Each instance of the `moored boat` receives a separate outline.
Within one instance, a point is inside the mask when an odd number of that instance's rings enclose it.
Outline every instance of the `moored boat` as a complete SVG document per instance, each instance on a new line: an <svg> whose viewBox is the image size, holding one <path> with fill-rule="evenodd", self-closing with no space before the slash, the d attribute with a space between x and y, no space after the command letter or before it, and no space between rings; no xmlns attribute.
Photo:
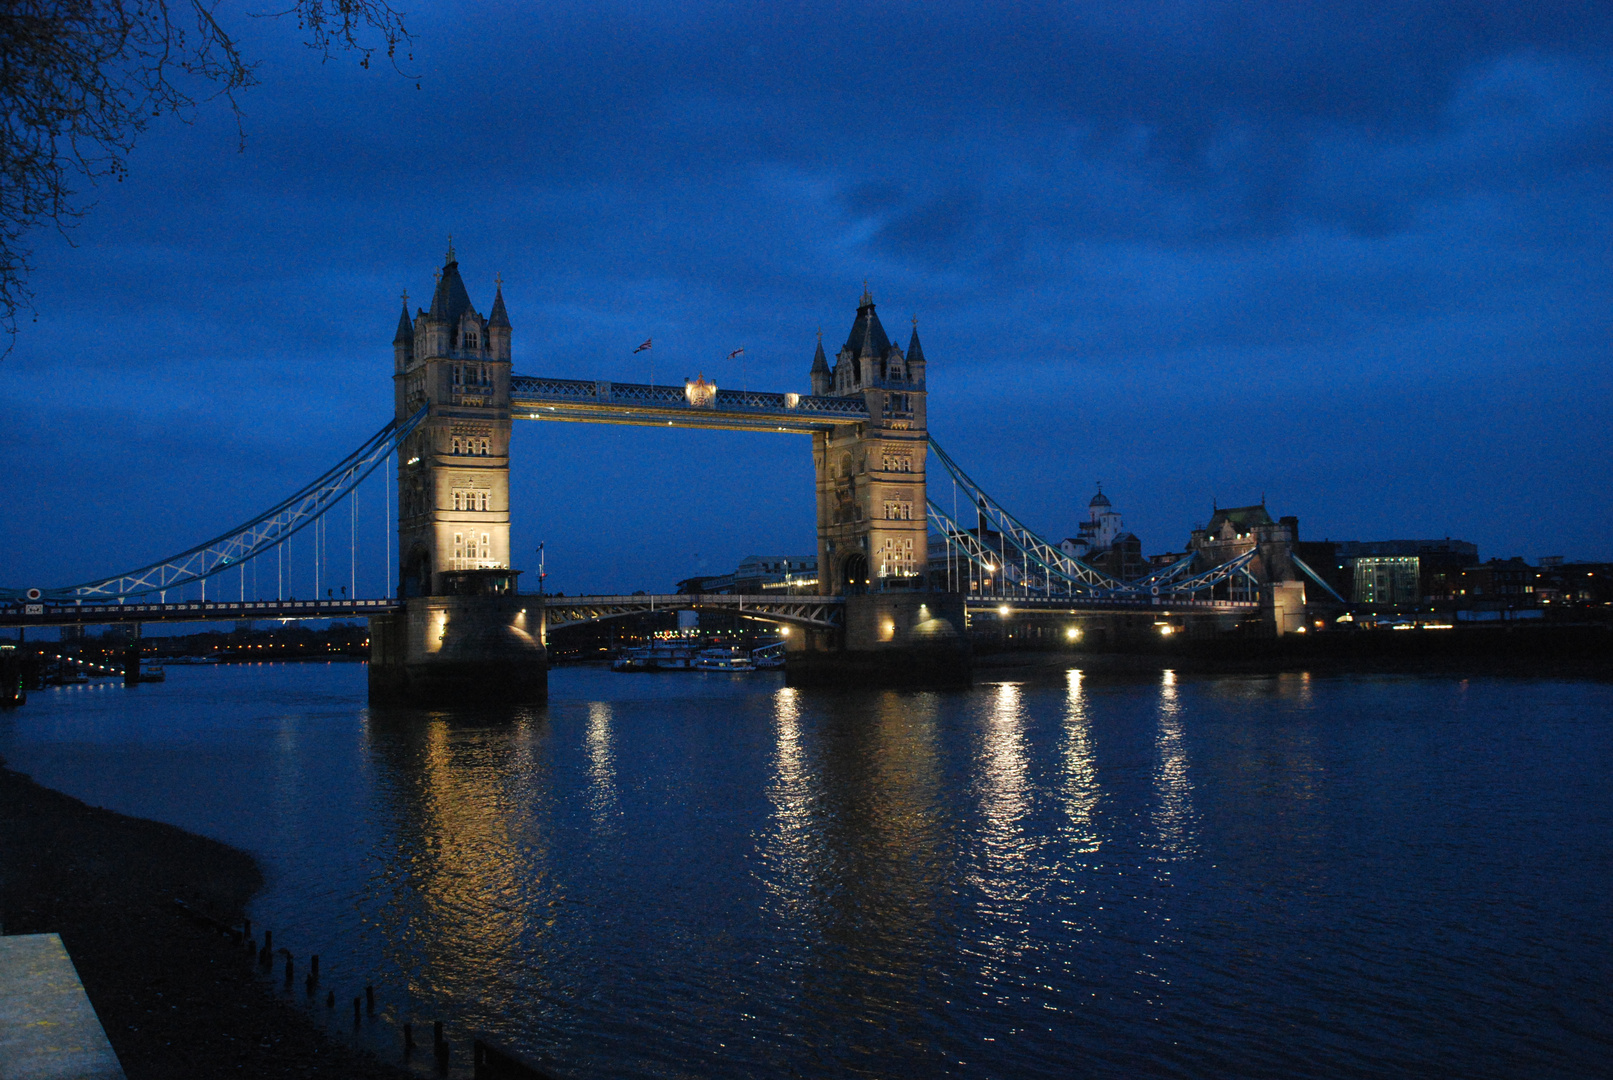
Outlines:
<svg viewBox="0 0 1613 1080"><path fill-rule="evenodd" d="M699 670L708 671L739 672L755 671L756 666L748 652L737 647L716 647L703 650L697 656L695 665Z"/></svg>

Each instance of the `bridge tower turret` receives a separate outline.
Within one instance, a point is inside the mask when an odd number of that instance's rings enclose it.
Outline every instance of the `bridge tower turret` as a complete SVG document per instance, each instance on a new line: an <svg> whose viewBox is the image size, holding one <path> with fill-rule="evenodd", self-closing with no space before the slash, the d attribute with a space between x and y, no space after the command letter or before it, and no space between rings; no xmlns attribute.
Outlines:
<svg viewBox="0 0 1613 1080"><path fill-rule="evenodd" d="M540 702L546 699L547 669L541 600L519 596L510 562L509 477L511 327L499 284L490 315L484 318L470 301L451 242L428 309L418 310L411 323L406 308L394 338L395 414L402 421L425 407L428 415L399 447L398 482L399 593L404 610L371 618L370 697L376 703L433 704Z"/></svg>
<svg viewBox="0 0 1613 1080"><path fill-rule="evenodd" d="M813 391L819 395L862 398L868 420L813 433L816 478L819 588L823 595L844 595L843 629L837 636L801 635L793 637L786 680L795 685L818 683L861 685L968 685L970 664L963 596L927 589L927 536L926 462L928 453L926 367L915 323L907 352L889 341L866 285L849 336L829 369L820 343L812 371Z"/></svg>
<svg viewBox="0 0 1613 1080"><path fill-rule="evenodd" d="M852 327L831 371L826 364L820 341L812 372L814 393L865 399L870 422L814 435L817 494L820 592L827 595L920 587L925 575L927 551L925 464L927 445L925 369L915 323L908 354L889 341L866 285Z"/></svg>
<svg viewBox="0 0 1613 1080"><path fill-rule="evenodd" d="M399 592L401 596L442 594L445 572L509 569L510 324L499 287L490 317L483 318L471 303L451 244L428 310L418 311L411 328L401 321L394 343L397 367L394 377L397 418L403 420L427 404L429 416L407 439L400 453L398 476Z"/></svg>

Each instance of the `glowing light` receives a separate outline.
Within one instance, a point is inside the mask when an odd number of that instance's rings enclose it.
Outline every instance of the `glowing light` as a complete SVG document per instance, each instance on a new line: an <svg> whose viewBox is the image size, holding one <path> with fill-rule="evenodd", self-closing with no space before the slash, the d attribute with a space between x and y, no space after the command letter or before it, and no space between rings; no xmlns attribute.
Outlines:
<svg viewBox="0 0 1613 1080"><path fill-rule="evenodd" d="M1159 626L1159 631L1162 636L1169 636L1174 632L1174 628L1167 624Z"/></svg>
<svg viewBox="0 0 1613 1080"><path fill-rule="evenodd" d="M1066 629L1066 637L1070 640L1075 640L1079 638L1080 632L1078 628L1074 627L1070 627Z"/></svg>
<svg viewBox="0 0 1613 1080"><path fill-rule="evenodd" d="M1296 628L1296 633L1303 634L1307 632L1307 628L1302 626Z"/></svg>
<svg viewBox="0 0 1613 1080"><path fill-rule="evenodd" d="M780 633L781 637L788 637L791 633L791 628L786 626L780 629Z"/></svg>
<svg viewBox="0 0 1613 1080"><path fill-rule="evenodd" d="M1006 616L1011 613L1008 605L1001 605L998 609L999 615Z"/></svg>

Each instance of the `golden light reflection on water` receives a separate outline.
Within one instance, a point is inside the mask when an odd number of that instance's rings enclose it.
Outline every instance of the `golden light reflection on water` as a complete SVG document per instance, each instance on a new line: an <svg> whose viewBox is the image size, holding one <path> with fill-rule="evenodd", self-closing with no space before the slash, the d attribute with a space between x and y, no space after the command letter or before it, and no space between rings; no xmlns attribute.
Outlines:
<svg viewBox="0 0 1613 1080"><path fill-rule="evenodd" d="M1193 853L1195 817L1193 789L1184 737L1182 711L1176 673L1168 669L1162 673L1159 691L1156 736L1156 764L1153 778L1154 804L1152 817L1158 850L1168 856L1184 856Z"/></svg>
<svg viewBox="0 0 1613 1080"><path fill-rule="evenodd" d="M1102 841L1097 828L1095 816L1101 794L1099 786L1089 711L1088 695L1083 684L1083 672L1077 669L1068 671L1063 731L1061 800L1066 819L1065 842L1069 851L1080 854L1093 854L1099 851Z"/></svg>
<svg viewBox="0 0 1613 1080"><path fill-rule="evenodd" d="M486 971L517 969L533 948L527 938L553 921L552 906L541 897L549 890L549 843L543 819L544 770L530 758L533 739L455 738L454 726L442 716L412 718L375 743L380 751L398 759L390 763L394 847L384 869L390 893L376 920L388 956L408 976L410 993L429 999L437 995L485 992Z"/></svg>

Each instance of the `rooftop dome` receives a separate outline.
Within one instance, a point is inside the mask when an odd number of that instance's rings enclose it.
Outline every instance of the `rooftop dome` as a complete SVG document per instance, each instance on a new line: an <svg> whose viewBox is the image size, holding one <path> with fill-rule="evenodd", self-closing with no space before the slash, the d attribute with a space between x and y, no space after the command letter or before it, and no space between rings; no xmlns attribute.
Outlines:
<svg viewBox="0 0 1613 1080"><path fill-rule="evenodd" d="M1102 493L1100 488L1098 492L1089 503L1089 508L1108 508L1112 506L1110 500Z"/></svg>

